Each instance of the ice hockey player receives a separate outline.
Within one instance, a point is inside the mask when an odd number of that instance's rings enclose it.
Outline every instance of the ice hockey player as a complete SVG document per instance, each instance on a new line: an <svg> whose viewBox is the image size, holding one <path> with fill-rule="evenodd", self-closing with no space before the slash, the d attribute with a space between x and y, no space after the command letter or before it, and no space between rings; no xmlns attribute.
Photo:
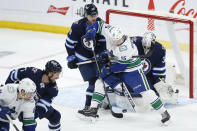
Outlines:
<svg viewBox="0 0 197 131"><path fill-rule="evenodd" d="M17 119L18 115L22 113L23 113L23 121L22 119L23 125L23 130L26 131L35 131L36 125L36 123L34 117L35 102L33 98L35 96L36 92L36 86L34 82L31 79L25 78L21 80L19 84L6 84L5 86L1 86L0 89L0 131L9 131L10 127L9 123L10 123L9 119L7 118L6 114L10 116L11 119Z"/></svg>
<svg viewBox="0 0 197 131"><path fill-rule="evenodd" d="M59 76L62 71L62 67L58 62L54 60L51 60L46 63L45 68L44 70L39 69L34 67L29 67L16 69L11 71L6 81L6 84L10 83L14 83L18 81L20 81L24 78L28 78L32 80L36 85L37 88L36 89L37 96L35 114L35 118L39 118L40 119L45 118L49 120L49 125L48 123L49 130L53 130L60 131L61 125L60 121L61 117L61 116L60 112L53 108L51 105L53 98L57 96L58 92L58 88L56 82L56 81L59 77Z"/></svg>
<svg viewBox="0 0 197 131"><path fill-rule="evenodd" d="M134 58L134 56L138 56L138 53L137 48L133 42L122 32L120 28L117 28L107 24L101 21L94 23L87 28L87 32L85 36L87 40L94 40L96 33L104 35L106 42L107 50L112 53L112 56L114 56L114 60L112 64L110 66L106 66L102 71L101 77L105 82L105 78L106 78L112 73L113 73L117 74L122 81L127 85L129 85L127 87L132 89L133 90L135 94L141 94L144 100L148 103L152 105L152 107L160 113L162 117L161 122L164 124L168 124L170 119L170 116L168 112L164 107L161 100L158 97L153 90L151 90L145 75L143 71L143 68L140 57ZM98 116L97 113L100 105L105 97L104 94L103 84L101 79L97 79L95 86L95 90L93 95L91 108L83 113L82 115L84 115L88 117L92 117L94 118Z"/></svg>
<svg viewBox="0 0 197 131"><path fill-rule="evenodd" d="M144 56L140 59L142 59L143 67L145 73L151 89L155 90L161 98L162 102L167 103L176 104L178 101L178 90L173 89L172 85L171 84L166 82L165 80L166 76L166 60L165 62L166 54L166 49L160 43L156 41L156 35L152 32L146 32L142 37L140 36L130 37L131 41L137 46L138 52L140 56Z"/></svg>
<svg viewBox="0 0 197 131"><path fill-rule="evenodd" d="M66 49L68 54L67 61L68 68L73 69L79 68L79 70L83 79L83 80L88 82L88 87L86 91L86 98L85 105L84 109L77 111L80 112L84 112L82 111L88 109L91 103L91 100L94 89L95 83L98 77L97 69L95 63L84 64L78 66L77 64L78 62L82 62L88 60L92 60L93 58L93 54L89 47L84 44L88 41L85 41L84 36L86 32L86 26L102 19L98 17L98 12L97 7L93 4L86 4L84 8L84 18L81 19L77 21L72 24L71 29L67 36L65 44ZM98 34L95 39L96 39L96 49L97 47L96 53L98 54L103 53L106 48L105 44L105 40L104 37Z"/></svg>
<svg viewBox="0 0 197 131"><path fill-rule="evenodd" d="M162 45L162 44L156 41L156 35L152 32L147 32L142 36L138 36L130 37L130 40L137 46L138 52L141 57L143 66L144 73L145 73L151 89L153 89L160 98L165 105L165 103L170 104L177 104L178 102L178 90L174 88L172 83L168 83L165 81L166 77L166 64L165 60L166 56L166 50ZM121 107L125 109L131 109L129 104L125 101L125 98L123 98L124 94L121 90L114 90L114 92L111 91L108 95L109 95L112 104ZM151 110L150 105L145 104L142 98L140 97L136 97L138 98L133 98L138 108L138 111L142 111ZM175 70L173 66L169 65L168 64L168 69L173 70ZM172 73L168 75L175 76L174 72L169 72ZM118 79L116 78L110 78L111 79ZM173 79L173 76L169 78ZM109 77L108 76L108 81L109 81ZM174 81L176 80L172 80L170 81Z"/></svg>

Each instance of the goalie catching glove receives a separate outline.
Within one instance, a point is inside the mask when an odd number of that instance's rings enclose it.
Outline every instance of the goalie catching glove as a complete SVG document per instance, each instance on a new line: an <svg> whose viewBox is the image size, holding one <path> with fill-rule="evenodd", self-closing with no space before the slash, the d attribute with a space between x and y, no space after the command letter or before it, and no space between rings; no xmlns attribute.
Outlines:
<svg viewBox="0 0 197 131"><path fill-rule="evenodd" d="M161 99L163 103L176 104L178 103L178 90L175 90L171 87L173 86L169 84L164 81L164 79L161 79L160 81L155 84L154 83L154 87L159 94Z"/></svg>

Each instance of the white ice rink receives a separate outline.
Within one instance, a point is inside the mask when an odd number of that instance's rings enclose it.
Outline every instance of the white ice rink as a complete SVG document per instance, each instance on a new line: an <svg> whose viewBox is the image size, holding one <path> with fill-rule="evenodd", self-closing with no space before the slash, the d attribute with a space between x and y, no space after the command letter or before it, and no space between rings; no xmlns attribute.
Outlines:
<svg viewBox="0 0 197 131"><path fill-rule="evenodd" d="M4 83L9 73L12 69L17 68L31 66L37 67L43 69L45 64L49 60L54 59L60 62L63 67L63 73L61 78L57 81L59 89L59 94L55 100L54 98L53 106L61 112L62 117L61 121L62 127L62 131L176 131L197 131L197 102L190 100L189 101L190 104L184 104L180 106L168 108L170 114L172 118L172 122L168 127L161 126L160 122L161 118L160 114L155 112L139 113L125 113L124 118L120 119L115 118L107 111L102 110L99 112L100 118L95 124L91 123L80 120L76 116L78 109L83 107L84 102L85 98L85 90L87 86L87 83L84 83L82 79L78 70L71 70L67 68L66 61L67 56L66 51L64 44L65 39L65 35L45 33L41 32L24 31L20 30L6 29L0 29L0 83ZM48 120L37 120L37 131L48 131ZM18 121L14 121L19 128L21 125ZM13 127L11 125L11 131L15 131ZM185 93L189 92L186 88Z"/></svg>

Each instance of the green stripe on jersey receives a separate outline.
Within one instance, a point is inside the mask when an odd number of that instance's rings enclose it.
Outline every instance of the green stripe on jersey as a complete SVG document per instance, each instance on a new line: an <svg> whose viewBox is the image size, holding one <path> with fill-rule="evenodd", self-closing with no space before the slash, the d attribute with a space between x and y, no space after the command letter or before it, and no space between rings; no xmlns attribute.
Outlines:
<svg viewBox="0 0 197 131"><path fill-rule="evenodd" d="M102 29L103 21L98 21L98 29L97 33L100 34L101 34Z"/></svg>
<svg viewBox="0 0 197 131"><path fill-rule="evenodd" d="M25 125L31 125L36 123L35 120L24 120L23 123Z"/></svg>
<svg viewBox="0 0 197 131"><path fill-rule="evenodd" d="M131 60L123 61L119 61L121 60L117 61L121 64L121 63L124 64L128 64L128 67L135 67L135 66L140 64L141 63L141 59L138 58L135 62L131 63Z"/></svg>
<svg viewBox="0 0 197 131"><path fill-rule="evenodd" d="M96 101L102 102L102 101L104 98L105 97L99 94L94 93L92 97L93 100L98 100Z"/></svg>
<svg viewBox="0 0 197 131"><path fill-rule="evenodd" d="M161 100L159 99L153 103L152 106L153 108L157 110L162 104Z"/></svg>
<svg viewBox="0 0 197 131"><path fill-rule="evenodd" d="M147 79L143 71L142 70L141 68L140 70L139 70L143 81L145 85L145 87L148 91L150 89Z"/></svg>

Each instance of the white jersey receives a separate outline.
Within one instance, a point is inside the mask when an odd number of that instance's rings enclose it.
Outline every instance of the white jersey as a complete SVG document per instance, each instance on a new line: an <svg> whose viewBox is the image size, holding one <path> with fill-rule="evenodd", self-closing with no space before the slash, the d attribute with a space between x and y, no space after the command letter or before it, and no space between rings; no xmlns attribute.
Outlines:
<svg viewBox="0 0 197 131"><path fill-rule="evenodd" d="M31 100L17 99L17 92L18 84L6 84L5 86L1 86L0 89L0 105L6 107L15 111L15 113L12 113L11 116L13 119L16 119L21 112L23 112L23 118L34 118L34 114L35 102L33 99ZM7 121L0 119L0 121L4 121L7 122Z"/></svg>
<svg viewBox="0 0 197 131"><path fill-rule="evenodd" d="M97 32L98 33L104 36L106 40L106 47L109 52L113 52L113 54L116 58L116 62L120 63L121 64L129 64L125 72L128 72L140 69L143 67L141 63L141 59L136 57L137 58L131 58L134 56L138 56L138 51L136 45L131 41L129 37L127 37L127 38L123 44L119 46L115 46L113 43L112 39L110 35L110 30L115 27L113 27L110 25L100 21L99 24L99 28Z"/></svg>

